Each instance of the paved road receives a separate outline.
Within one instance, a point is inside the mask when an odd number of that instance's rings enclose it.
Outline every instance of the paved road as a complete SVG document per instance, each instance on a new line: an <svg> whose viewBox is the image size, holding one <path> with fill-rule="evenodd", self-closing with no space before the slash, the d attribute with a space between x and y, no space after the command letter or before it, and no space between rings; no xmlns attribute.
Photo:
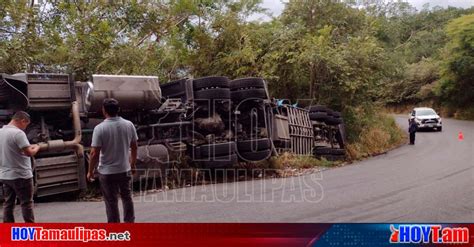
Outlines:
<svg viewBox="0 0 474 247"><path fill-rule="evenodd" d="M474 222L474 161L473 156L474 122L445 119L443 132L422 132L417 134L416 146L404 146L386 154L347 166L323 171L315 174L294 178L264 180L192 187L135 197L137 222ZM40 203L35 206L37 220L41 222L105 222L105 210L102 202L56 202L54 203ZM407 125L405 116L397 116L397 122L406 129ZM464 132L464 141L458 141L458 131Z"/></svg>

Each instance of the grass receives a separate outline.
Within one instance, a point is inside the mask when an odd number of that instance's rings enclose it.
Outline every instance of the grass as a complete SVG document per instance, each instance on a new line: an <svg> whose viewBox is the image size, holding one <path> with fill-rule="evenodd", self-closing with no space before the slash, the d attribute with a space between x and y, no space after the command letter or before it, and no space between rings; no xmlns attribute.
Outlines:
<svg viewBox="0 0 474 247"><path fill-rule="evenodd" d="M474 120L474 107L467 107L469 108L460 109L455 111L453 116L455 119L466 120Z"/></svg>
<svg viewBox="0 0 474 247"><path fill-rule="evenodd" d="M407 133L397 125L394 118L390 115L379 112L371 116L372 121L367 121L368 124L361 131L355 141L351 142L347 147L347 152L350 160L356 160L383 153L400 145L407 142Z"/></svg>
<svg viewBox="0 0 474 247"><path fill-rule="evenodd" d="M303 156L297 155L290 153L286 152L277 157L273 157L271 161L271 168L276 169L294 168L301 169L306 169L316 167L330 167L335 166L341 163L341 161L329 161L325 159L317 159L312 156Z"/></svg>

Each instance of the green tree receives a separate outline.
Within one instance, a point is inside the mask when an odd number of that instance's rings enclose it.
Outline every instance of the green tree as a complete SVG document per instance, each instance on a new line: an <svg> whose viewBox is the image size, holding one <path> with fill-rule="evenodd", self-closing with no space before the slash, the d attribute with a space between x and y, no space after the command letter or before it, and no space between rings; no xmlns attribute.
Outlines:
<svg viewBox="0 0 474 247"><path fill-rule="evenodd" d="M44 10L37 6L33 5L31 1L16 1L0 0L0 71L7 73L14 73L26 71L31 71L33 68L33 64L40 62L38 56L47 47L41 36L41 19L36 17Z"/></svg>
<svg viewBox="0 0 474 247"><path fill-rule="evenodd" d="M434 90L439 82L441 67L439 61L446 55L441 52L449 39L445 29L446 24L451 20L467 13L472 13L474 9L446 8L435 7L430 9L428 5L421 11L412 11L413 7L401 2L389 2L386 4L382 4L378 12L368 12L376 17L377 29L376 37L381 41L387 53L386 66L388 67L386 77L382 79L385 90L380 90L380 97L387 103L391 105L406 104L416 104L422 102L429 103L433 101L438 104L445 100L435 98Z"/></svg>
<svg viewBox="0 0 474 247"><path fill-rule="evenodd" d="M284 93L284 96L294 99L301 98L310 98L322 103L341 109L345 107L355 107L366 102L370 103L374 98L374 89L385 70L383 61L384 57L384 50L380 46L378 41L374 36L374 29L372 18L366 15L364 11L352 7L348 3L333 1L291 1L288 2L281 18L282 29L275 33L269 53L265 57L265 62L270 70L267 74L274 75L269 79L276 91Z"/></svg>
<svg viewBox="0 0 474 247"><path fill-rule="evenodd" d="M470 106L474 103L474 14L471 14L455 19L449 23L446 29L450 39L449 43L445 46L441 83L438 88L438 93L445 102L459 107Z"/></svg>

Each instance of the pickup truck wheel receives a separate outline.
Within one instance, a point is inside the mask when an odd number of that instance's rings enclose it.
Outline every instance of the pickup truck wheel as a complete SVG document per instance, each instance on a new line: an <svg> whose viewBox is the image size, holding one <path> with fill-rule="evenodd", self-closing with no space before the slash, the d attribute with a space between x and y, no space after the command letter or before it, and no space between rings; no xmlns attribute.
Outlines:
<svg viewBox="0 0 474 247"><path fill-rule="evenodd" d="M237 148L240 153L244 152L248 152L266 150L271 148L271 143L270 139L266 138L263 138L259 139L241 141L237 141Z"/></svg>
<svg viewBox="0 0 474 247"><path fill-rule="evenodd" d="M203 168L229 168L231 167L238 162L238 158L236 154L234 154L227 156L213 157L211 160L207 161L199 161L201 164Z"/></svg>
<svg viewBox="0 0 474 247"><path fill-rule="evenodd" d="M193 80L193 88L194 90L198 90L208 88L229 88L229 81L230 81L227 77L215 76L209 76L211 77L206 77L200 78Z"/></svg>
<svg viewBox="0 0 474 247"><path fill-rule="evenodd" d="M231 91L231 96L232 100L236 103L238 103L244 100L249 99L267 99L266 91L263 89L249 89L245 90Z"/></svg>
<svg viewBox="0 0 474 247"><path fill-rule="evenodd" d="M247 161L260 161L268 159L271 155L271 150L269 149L265 150L252 152L239 152L239 156L242 160Z"/></svg>
<svg viewBox="0 0 474 247"><path fill-rule="evenodd" d="M226 143L206 144L195 147L194 151L195 155L199 158L203 158L204 159L210 157L212 158L218 156L223 156L235 153L237 148L235 142L228 142Z"/></svg>
<svg viewBox="0 0 474 247"><path fill-rule="evenodd" d="M234 80L230 82L230 88L232 91L250 88L263 88L265 87L264 80L261 78L256 78L253 77L249 78L243 78Z"/></svg>
<svg viewBox="0 0 474 247"><path fill-rule="evenodd" d="M228 88L212 88L210 89L204 89L199 91L195 91L194 94L194 98L197 99L206 99L210 100L212 99L216 100L223 99L230 99L230 92Z"/></svg>

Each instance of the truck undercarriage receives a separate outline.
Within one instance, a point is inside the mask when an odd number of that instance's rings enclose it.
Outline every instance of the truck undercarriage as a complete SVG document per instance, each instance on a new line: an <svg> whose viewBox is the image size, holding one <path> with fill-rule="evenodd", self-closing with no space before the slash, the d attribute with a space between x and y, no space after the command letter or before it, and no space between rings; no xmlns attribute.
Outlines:
<svg viewBox="0 0 474 247"><path fill-rule="evenodd" d="M40 153L33 159L34 169L35 193L38 197L83 190L88 186L85 178L93 128L102 121L101 106L104 98L116 98L121 104L121 116L133 122L136 126L139 139L138 161L137 168L141 171L136 177L143 177L150 171L161 171L172 166L177 167L184 163L195 168L231 168L240 162L254 162L264 160L284 152L291 152L298 155L314 155L319 158L334 159L344 158L344 127L340 114L322 106L311 106L305 110L284 102L271 99L266 81L260 78L245 78L230 81L227 77L207 77L195 79L183 79L160 85L156 76L94 75L86 82L74 81L73 75L57 74L32 74L0 75L0 127L6 124L15 111L28 110L33 120L25 132L30 142L40 144Z"/></svg>

